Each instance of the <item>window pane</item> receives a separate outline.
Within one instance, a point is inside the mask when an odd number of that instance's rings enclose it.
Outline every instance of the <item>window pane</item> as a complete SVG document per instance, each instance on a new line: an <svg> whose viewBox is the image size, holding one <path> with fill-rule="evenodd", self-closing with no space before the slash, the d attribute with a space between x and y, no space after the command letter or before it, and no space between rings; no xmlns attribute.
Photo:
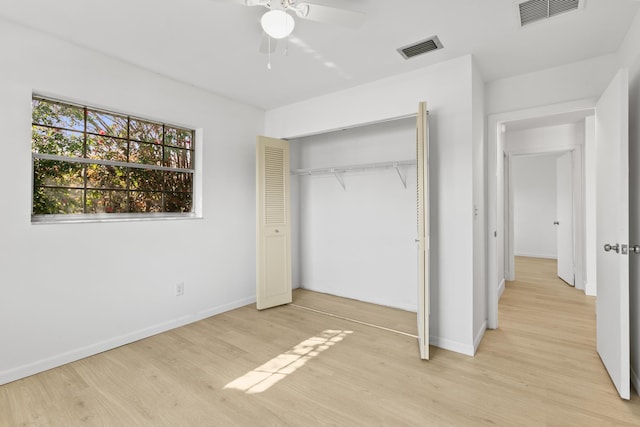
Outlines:
<svg viewBox="0 0 640 427"><path fill-rule="evenodd" d="M192 212L193 173L145 169L133 166L187 169L193 169L193 159L194 131L153 121L131 118L124 114L68 104L56 101L32 97L32 152L37 153L33 158L33 214L79 214L123 212ZM38 159L36 155L46 155L58 160ZM104 163L120 163L121 166L97 164ZM98 162L94 163L78 163L81 161ZM74 158L67 161L62 158Z"/></svg>
<svg viewBox="0 0 640 427"><path fill-rule="evenodd" d="M80 131L84 131L84 109L82 108L39 99L32 99L32 120L34 124L38 124L63 128Z"/></svg>
<svg viewBox="0 0 640 427"><path fill-rule="evenodd" d="M162 136L163 128L162 124L143 121L131 118L129 131L130 135L130 139L149 142L157 144L162 144Z"/></svg>
<svg viewBox="0 0 640 427"><path fill-rule="evenodd" d="M87 190L87 213L125 213L128 211L127 206L127 191L100 190Z"/></svg>
<svg viewBox="0 0 640 427"><path fill-rule="evenodd" d="M162 212L162 192L142 192L134 191L130 193L130 202L131 212Z"/></svg>
<svg viewBox="0 0 640 427"><path fill-rule="evenodd" d="M192 208L191 193L165 193L165 212L191 212Z"/></svg>
<svg viewBox="0 0 640 427"><path fill-rule="evenodd" d="M169 147L165 147L165 166L177 168L191 169L191 151L187 150Z"/></svg>
<svg viewBox="0 0 640 427"><path fill-rule="evenodd" d="M109 160L125 162L127 161L127 144L126 140L103 136L88 135L87 140L87 153L86 157L92 159Z"/></svg>
<svg viewBox="0 0 640 427"><path fill-rule="evenodd" d="M165 191L176 192L192 192L193 174L189 173L181 172L165 172Z"/></svg>
<svg viewBox="0 0 640 427"><path fill-rule="evenodd" d="M130 145L129 158L129 162L146 164L157 165L162 165L162 146L153 144L131 142Z"/></svg>
<svg viewBox="0 0 640 427"><path fill-rule="evenodd" d="M127 168L103 165L92 164L87 166L87 186L91 188L118 189L126 189L126 169Z"/></svg>
<svg viewBox="0 0 640 427"><path fill-rule="evenodd" d="M182 148L191 149L192 147L193 131L172 127L165 127L165 144L175 146Z"/></svg>
<svg viewBox="0 0 640 427"><path fill-rule="evenodd" d="M83 171L83 165L78 163L74 163L59 161L39 159L34 159L34 185L38 187L43 186L75 187L84 188Z"/></svg>
<svg viewBox="0 0 640 427"><path fill-rule="evenodd" d="M131 168L129 174L130 189L135 190L149 190L162 191L163 187L163 171Z"/></svg>
<svg viewBox="0 0 640 427"><path fill-rule="evenodd" d="M78 214L83 213L83 189L77 189L45 188L39 187L34 189L33 206L33 215L50 214Z"/></svg>
<svg viewBox="0 0 640 427"><path fill-rule="evenodd" d="M84 134L79 132L69 131L57 129L38 126L32 126L32 148L33 152L44 154L48 154L71 157L83 157L83 152Z"/></svg>
<svg viewBox="0 0 640 427"><path fill-rule="evenodd" d="M125 116L121 116L98 111L88 110L87 113L87 132L96 134L126 138L127 136L127 119Z"/></svg>

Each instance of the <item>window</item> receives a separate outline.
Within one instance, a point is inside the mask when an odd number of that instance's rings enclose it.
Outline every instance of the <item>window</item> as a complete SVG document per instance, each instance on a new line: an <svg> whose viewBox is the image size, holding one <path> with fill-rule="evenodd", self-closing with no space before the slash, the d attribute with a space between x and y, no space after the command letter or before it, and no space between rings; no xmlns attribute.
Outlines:
<svg viewBox="0 0 640 427"><path fill-rule="evenodd" d="M34 96L32 100L32 141L33 177L32 221L55 220L149 216L180 216L193 212L194 150L194 131L188 129L111 112L61 102Z"/></svg>

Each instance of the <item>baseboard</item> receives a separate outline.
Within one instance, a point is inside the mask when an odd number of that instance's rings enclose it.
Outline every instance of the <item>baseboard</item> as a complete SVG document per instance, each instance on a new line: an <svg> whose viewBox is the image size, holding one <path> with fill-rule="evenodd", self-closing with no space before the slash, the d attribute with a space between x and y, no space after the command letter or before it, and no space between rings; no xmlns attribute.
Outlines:
<svg viewBox="0 0 640 427"><path fill-rule="evenodd" d="M637 393L640 397L640 378L634 370L635 369L631 368L631 382L636 391L636 395Z"/></svg>
<svg viewBox="0 0 640 427"><path fill-rule="evenodd" d="M448 350L459 353L469 356L474 356L474 346L458 342L435 336L429 336L429 344L443 349Z"/></svg>
<svg viewBox="0 0 640 427"><path fill-rule="evenodd" d="M500 299L505 290L505 281L506 280L502 279L498 287L498 299Z"/></svg>
<svg viewBox="0 0 640 427"><path fill-rule="evenodd" d="M484 335L487 328L487 321L485 320L482 324L480 329L476 335L475 339L474 340L474 355L476 353L480 343Z"/></svg>
<svg viewBox="0 0 640 427"><path fill-rule="evenodd" d="M69 363L91 356L161 333L237 308L256 302L254 297L249 297L201 311L195 314L182 316L175 319L117 337L92 344L21 366L0 372L0 385L1 385Z"/></svg>
<svg viewBox="0 0 640 427"><path fill-rule="evenodd" d="M528 253L524 253L518 252L520 253L515 253L514 256L521 257L539 258L546 259L557 259L557 255L551 254L542 254Z"/></svg>
<svg viewBox="0 0 640 427"><path fill-rule="evenodd" d="M333 290L322 289L311 286L304 285L303 287L301 284L300 289L306 290L320 293L354 300L366 303L378 305L402 310L412 312L417 312L417 308L415 304L390 303L387 299L378 299L374 298L365 300L358 296L349 295L338 293Z"/></svg>
<svg viewBox="0 0 640 427"><path fill-rule="evenodd" d="M234 301L230 303L224 304L208 309L200 311L195 315L195 319L191 323L222 313L247 305L252 304L256 302L255 296Z"/></svg>

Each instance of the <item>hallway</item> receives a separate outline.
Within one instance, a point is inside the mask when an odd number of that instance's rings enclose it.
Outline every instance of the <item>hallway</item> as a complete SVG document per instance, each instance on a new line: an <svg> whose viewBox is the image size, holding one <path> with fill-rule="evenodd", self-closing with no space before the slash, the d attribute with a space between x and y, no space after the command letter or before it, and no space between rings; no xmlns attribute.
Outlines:
<svg viewBox="0 0 640 427"><path fill-rule="evenodd" d="M619 398L596 351L595 299L568 285L558 277L556 260L536 258L516 257L516 280L507 283L499 304L499 330L488 331L476 357L484 357L486 352L505 354L504 366L505 374L524 383L529 391L539 395L540 399L549 403L545 410L548 415L547 423L551 425L588 425L599 424L592 416L618 413L623 420L625 413L637 422L640 416L640 400L636 392L632 390L632 400L626 403ZM565 419L556 418L572 406L575 413Z"/></svg>

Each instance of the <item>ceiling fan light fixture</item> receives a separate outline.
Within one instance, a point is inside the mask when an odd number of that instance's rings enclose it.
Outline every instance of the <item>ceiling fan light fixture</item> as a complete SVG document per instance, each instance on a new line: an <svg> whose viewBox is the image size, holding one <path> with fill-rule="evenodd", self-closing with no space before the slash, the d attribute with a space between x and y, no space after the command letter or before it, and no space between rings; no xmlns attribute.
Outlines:
<svg viewBox="0 0 640 427"><path fill-rule="evenodd" d="M261 19L261 25L263 29L271 38L278 39L284 38L291 34L295 26L295 22L292 16L282 10L270 10L263 15Z"/></svg>

